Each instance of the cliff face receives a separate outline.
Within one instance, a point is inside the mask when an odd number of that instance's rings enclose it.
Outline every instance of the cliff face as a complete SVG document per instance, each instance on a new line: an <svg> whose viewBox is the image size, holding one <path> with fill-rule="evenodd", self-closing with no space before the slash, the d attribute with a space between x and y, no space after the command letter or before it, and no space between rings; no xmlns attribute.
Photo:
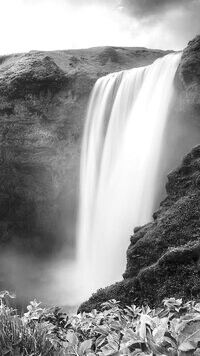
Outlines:
<svg viewBox="0 0 200 356"><path fill-rule="evenodd" d="M17 54L0 57L0 201L0 241L1 251L11 248L29 253L35 256L51 255L60 249L68 240L68 248L72 247L74 243L75 220L76 216L80 150L82 133L87 101L94 82L101 76L111 72L149 64L166 53L162 51L150 50L143 48L117 48L107 47L82 50L47 52L39 52L35 51L24 54Z"/></svg>
<svg viewBox="0 0 200 356"><path fill-rule="evenodd" d="M123 276L125 280L98 291L89 300L81 305L80 310L90 310L100 305L103 301L114 298L126 304L147 302L152 305L157 305L161 303L163 298L173 296L188 299L200 299L200 146L198 145L184 158L181 165L169 174L166 186L167 197L163 200L158 209L153 215L153 221L142 227L135 227L127 253L127 263L126 270ZM164 149L170 151L168 162L163 164L165 171L167 166L172 165L195 143L200 143L200 35L193 40L184 51L175 77L176 97L169 118L164 145ZM177 147L177 151L173 149Z"/></svg>

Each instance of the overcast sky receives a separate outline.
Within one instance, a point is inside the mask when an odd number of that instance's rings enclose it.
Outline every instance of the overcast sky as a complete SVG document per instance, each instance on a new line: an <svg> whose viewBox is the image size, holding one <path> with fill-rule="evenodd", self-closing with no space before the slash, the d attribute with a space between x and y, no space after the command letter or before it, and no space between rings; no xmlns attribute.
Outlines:
<svg viewBox="0 0 200 356"><path fill-rule="evenodd" d="M81 0L0 0L0 31L1 35L0 48L0 54L29 51L34 49L43 50L47 50L77 48L108 45L119 46L143 46L151 48L172 49L182 49L195 35L200 34L200 0Z"/></svg>

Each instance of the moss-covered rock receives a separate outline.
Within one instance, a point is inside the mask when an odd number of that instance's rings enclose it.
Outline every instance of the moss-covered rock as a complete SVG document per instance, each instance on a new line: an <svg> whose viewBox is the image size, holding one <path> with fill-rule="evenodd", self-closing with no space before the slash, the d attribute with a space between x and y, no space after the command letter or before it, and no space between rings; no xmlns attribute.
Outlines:
<svg viewBox="0 0 200 356"><path fill-rule="evenodd" d="M172 296L186 298L184 299L200 298L200 191L200 146L197 146L184 158L182 164L168 175L168 181L166 186L167 196L154 216L154 221L142 227L136 228L127 252L127 266L124 275L124 280L104 289L100 290L89 299L89 301L81 305L80 310L89 310L100 305L103 301L114 298L121 301L125 304L129 304L136 303L140 304L146 302L153 306L161 303L163 298Z"/></svg>

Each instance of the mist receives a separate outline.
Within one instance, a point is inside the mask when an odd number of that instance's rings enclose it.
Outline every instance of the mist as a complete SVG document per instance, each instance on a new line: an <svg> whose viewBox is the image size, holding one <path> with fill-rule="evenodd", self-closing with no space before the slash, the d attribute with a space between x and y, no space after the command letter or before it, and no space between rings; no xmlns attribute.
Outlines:
<svg viewBox="0 0 200 356"><path fill-rule="evenodd" d="M22 253L11 248L0 255L1 279L1 284L3 284L5 289L13 292L16 296L17 307L24 308L31 300L36 299L46 306L59 305L69 309L78 306L80 299L76 290L75 279L76 277L78 280L78 274L74 260L71 258L66 258L69 253L67 246L63 250L63 252L58 254L49 260L44 258L39 260L38 258Z"/></svg>

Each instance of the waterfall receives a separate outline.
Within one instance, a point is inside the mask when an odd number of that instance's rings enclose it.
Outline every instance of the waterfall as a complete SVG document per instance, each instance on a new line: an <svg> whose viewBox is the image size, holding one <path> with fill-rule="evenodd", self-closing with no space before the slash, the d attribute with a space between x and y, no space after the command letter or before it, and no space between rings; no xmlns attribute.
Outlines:
<svg viewBox="0 0 200 356"><path fill-rule="evenodd" d="M96 83L92 92L89 104L83 141L81 161L80 197L77 249L77 257L81 274L81 278L86 294L108 285L121 279L122 274L125 270L126 258L126 251L129 244L129 240L135 226L144 224L151 219L156 191L156 186L162 142L168 111L173 94L173 81L181 54L170 54L155 61L152 65L111 74L99 79Z"/></svg>

